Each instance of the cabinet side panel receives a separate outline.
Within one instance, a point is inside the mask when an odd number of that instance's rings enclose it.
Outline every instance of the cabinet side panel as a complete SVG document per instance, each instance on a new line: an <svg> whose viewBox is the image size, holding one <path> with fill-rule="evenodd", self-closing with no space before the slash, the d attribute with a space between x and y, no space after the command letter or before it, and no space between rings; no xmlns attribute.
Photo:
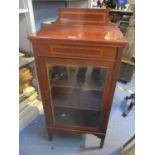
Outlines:
<svg viewBox="0 0 155 155"><path fill-rule="evenodd" d="M40 57L40 59L37 55L37 53L38 49L36 44L33 44L33 50L35 58L35 62L37 71L37 75L39 82L39 84L41 95L44 111L46 122L47 126L52 126L53 122L52 117L52 109L51 105L49 101L50 99L49 100L48 90L49 92L48 87L46 81L48 80L46 75L46 69L44 65L43 57Z"/></svg>
<svg viewBox="0 0 155 155"><path fill-rule="evenodd" d="M103 125L102 128L103 132L106 132L109 118L111 108L114 94L117 80L118 80L119 73L120 69L121 61L123 50L123 48L117 48L117 59L114 66L113 70L110 71L114 74L112 74L111 83L109 87L110 87L109 91L108 92L108 98L106 102L106 107L105 105L103 111L104 111L103 115L102 119L103 117L102 124Z"/></svg>

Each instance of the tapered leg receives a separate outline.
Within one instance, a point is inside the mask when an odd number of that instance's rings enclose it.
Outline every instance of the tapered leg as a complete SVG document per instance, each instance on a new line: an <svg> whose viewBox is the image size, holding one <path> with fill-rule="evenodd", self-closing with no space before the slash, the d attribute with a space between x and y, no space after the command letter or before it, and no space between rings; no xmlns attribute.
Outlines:
<svg viewBox="0 0 155 155"><path fill-rule="evenodd" d="M48 128L48 137L51 142L53 138L53 135L52 130L51 132Z"/></svg>
<svg viewBox="0 0 155 155"><path fill-rule="evenodd" d="M100 148L103 148L104 140L104 138L102 138L100 142Z"/></svg>
<svg viewBox="0 0 155 155"><path fill-rule="evenodd" d="M52 133L48 133L49 137L49 140L52 141L53 139L53 134Z"/></svg>

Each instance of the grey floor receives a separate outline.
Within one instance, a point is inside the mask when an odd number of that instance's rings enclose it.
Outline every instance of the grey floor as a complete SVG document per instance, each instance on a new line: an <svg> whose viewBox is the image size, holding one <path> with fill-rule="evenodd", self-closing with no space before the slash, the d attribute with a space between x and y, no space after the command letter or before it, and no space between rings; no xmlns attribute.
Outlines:
<svg viewBox="0 0 155 155"><path fill-rule="evenodd" d="M124 102L123 104L123 100L125 96L130 95L126 90L121 90L117 88L116 89L112 107L106 136L104 146L102 150L98 148L100 141L98 138L92 135L85 134L79 135L70 134L57 132L54 133L53 141L49 141L48 138L45 126L44 117L42 114L23 130L20 133L20 140L19 138L20 145L20 149L19 151L20 155L119 155L121 146L130 138L134 135L135 129L135 111L133 108L126 118L122 117L122 111L126 108L129 103L130 102ZM124 84L117 82L117 86L121 86L124 88L130 89L134 92L134 78L130 83Z"/></svg>

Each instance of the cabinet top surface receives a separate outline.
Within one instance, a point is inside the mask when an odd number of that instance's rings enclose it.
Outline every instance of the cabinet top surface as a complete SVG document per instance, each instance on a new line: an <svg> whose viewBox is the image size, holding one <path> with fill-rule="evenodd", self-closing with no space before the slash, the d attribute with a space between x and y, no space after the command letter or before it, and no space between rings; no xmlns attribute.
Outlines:
<svg viewBox="0 0 155 155"><path fill-rule="evenodd" d="M98 10L93 14L92 9L90 13L90 9L85 9L88 12L82 12L84 9L74 9L76 10L70 9L65 9L65 12L64 10L60 12L59 19L54 23L43 29L42 29L31 36L30 39L37 39L58 40L65 40L86 41L110 43L122 44L126 45L127 41L125 37L124 37L122 33L117 26L113 24L108 21L105 22L104 12L100 12L104 9Z"/></svg>

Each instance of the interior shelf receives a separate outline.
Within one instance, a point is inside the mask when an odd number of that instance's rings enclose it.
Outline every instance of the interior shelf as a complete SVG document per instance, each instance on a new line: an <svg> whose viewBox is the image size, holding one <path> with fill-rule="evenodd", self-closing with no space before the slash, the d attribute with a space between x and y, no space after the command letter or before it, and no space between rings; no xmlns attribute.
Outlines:
<svg viewBox="0 0 155 155"><path fill-rule="evenodd" d="M103 88L101 87L90 87L86 86L88 87L83 86L83 87L71 85L55 84L54 83L53 87L57 87L64 88L62 87L66 88L75 89L73 88L84 90L88 90L89 91L91 90L94 91L92 90L97 91L102 91Z"/></svg>
<svg viewBox="0 0 155 155"><path fill-rule="evenodd" d="M86 111L74 109L62 107L56 107L54 108L55 118L55 122L58 124L72 125L76 126L93 127L98 127L99 125L100 112L96 111Z"/></svg>
<svg viewBox="0 0 155 155"><path fill-rule="evenodd" d="M19 14L28 13L30 11L27 9L19 9Z"/></svg>
<svg viewBox="0 0 155 155"><path fill-rule="evenodd" d="M34 61L34 57L23 57L19 58L19 67L22 67Z"/></svg>
<svg viewBox="0 0 155 155"><path fill-rule="evenodd" d="M104 84L102 84L98 85L98 84L91 80L86 80L82 83L77 82L79 81L72 79L74 78L70 78L70 80L62 81L64 80L59 80L55 82L53 82L50 84L54 87L70 88L71 89L76 88L84 90L89 90L87 91L91 90L98 91L102 91L103 89Z"/></svg>
<svg viewBox="0 0 155 155"><path fill-rule="evenodd" d="M93 91L95 90L88 91L84 91L80 89L75 88L73 89L65 88L62 90L63 89L54 88L53 91L53 98L54 106L58 107L62 107L78 109L86 111L86 110L93 111L99 111L100 107L100 106L102 103L102 91Z"/></svg>

